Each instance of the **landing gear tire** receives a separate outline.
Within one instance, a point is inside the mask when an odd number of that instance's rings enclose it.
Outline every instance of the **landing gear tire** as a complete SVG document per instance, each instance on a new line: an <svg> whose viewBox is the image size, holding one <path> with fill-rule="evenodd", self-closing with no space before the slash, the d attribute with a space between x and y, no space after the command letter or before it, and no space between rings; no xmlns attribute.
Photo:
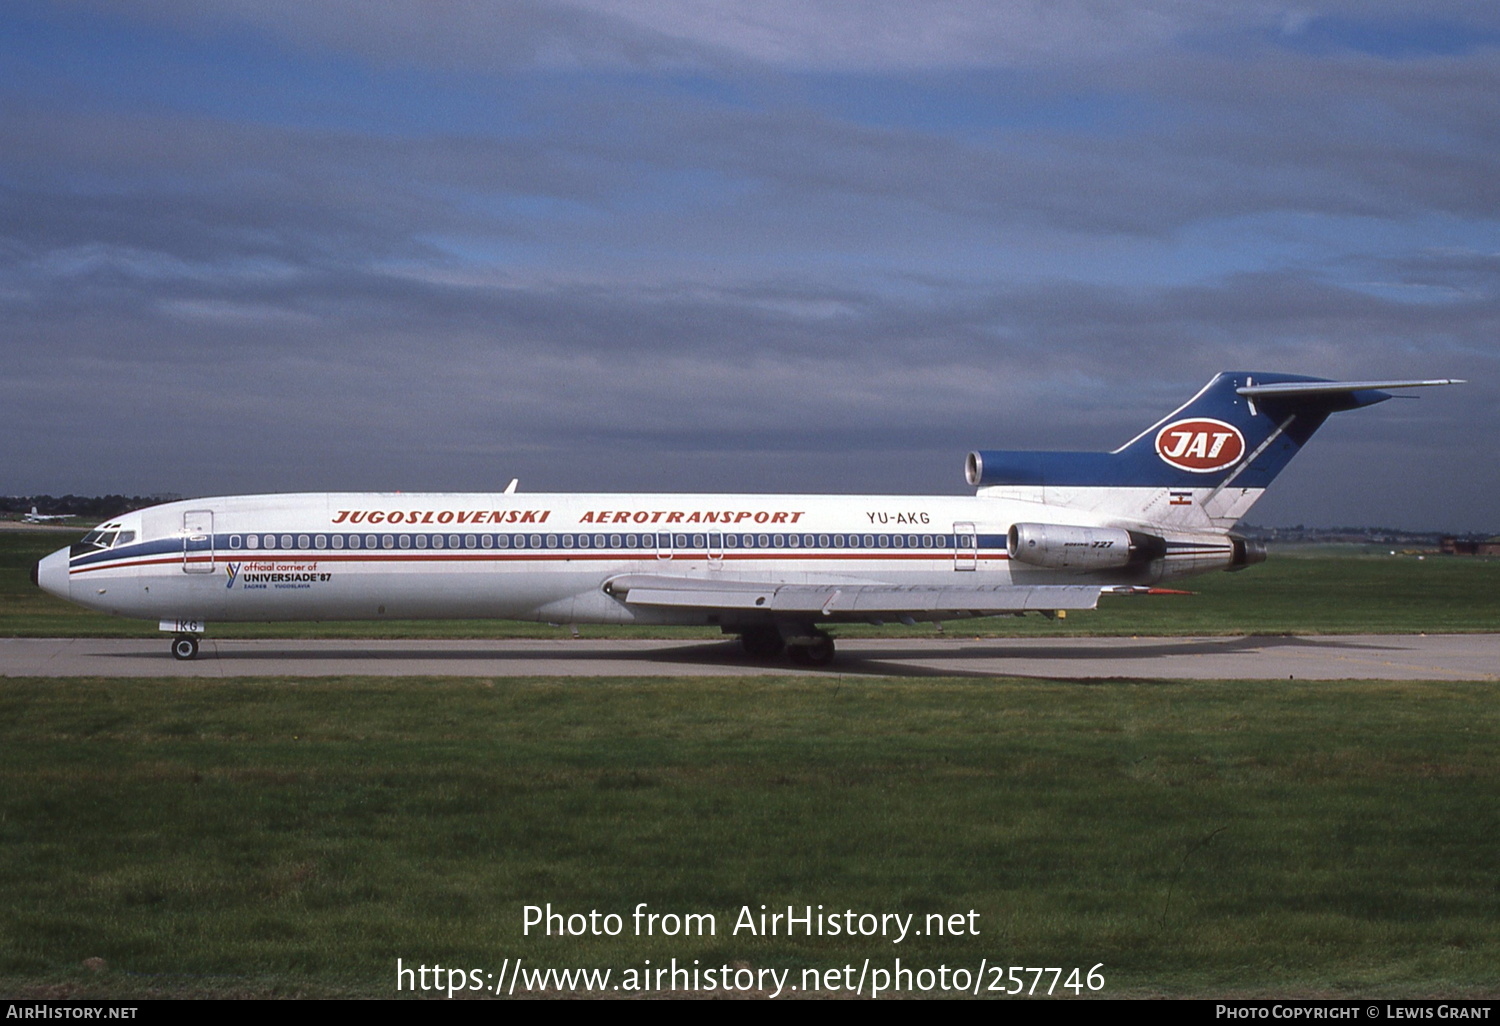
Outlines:
<svg viewBox="0 0 1500 1026"><path fill-rule="evenodd" d="M787 646L788 655L793 663L803 666L820 667L829 665L833 660L835 653L835 646L833 638L820 630L804 643Z"/></svg>
<svg viewBox="0 0 1500 1026"><path fill-rule="evenodd" d="M749 657L756 660L770 660L780 655L786 646L779 631L773 627L769 628L749 628L741 632L740 638L742 646Z"/></svg>
<svg viewBox="0 0 1500 1026"><path fill-rule="evenodd" d="M191 660L197 657L199 645L197 637L190 635L179 635L172 640L171 649L173 657L178 660Z"/></svg>

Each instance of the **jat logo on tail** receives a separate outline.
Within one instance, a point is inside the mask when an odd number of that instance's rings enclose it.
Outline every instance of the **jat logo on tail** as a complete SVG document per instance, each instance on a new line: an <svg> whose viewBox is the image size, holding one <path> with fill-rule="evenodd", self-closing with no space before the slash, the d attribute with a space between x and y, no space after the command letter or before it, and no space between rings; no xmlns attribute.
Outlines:
<svg viewBox="0 0 1500 1026"><path fill-rule="evenodd" d="M1157 435L1155 446L1157 454L1170 465L1189 472L1206 473L1230 467L1242 457L1245 451L1245 443L1242 433L1231 424L1207 418L1195 418L1175 422L1162 428Z"/></svg>

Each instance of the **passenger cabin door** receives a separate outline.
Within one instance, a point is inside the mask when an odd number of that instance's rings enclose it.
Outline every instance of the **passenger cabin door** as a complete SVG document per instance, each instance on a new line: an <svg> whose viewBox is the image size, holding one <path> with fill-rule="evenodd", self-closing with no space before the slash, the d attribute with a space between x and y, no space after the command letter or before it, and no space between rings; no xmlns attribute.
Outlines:
<svg viewBox="0 0 1500 1026"><path fill-rule="evenodd" d="M212 573L215 569L215 554L213 538L213 512L208 510L186 511L183 515L183 571L189 573Z"/></svg>
<svg viewBox="0 0 1500 1026"><path fill-rule="evenodd" d="M954 534L954 570L959 571L977 571L977 560L978 538L975 524L971 522L957 522L953 524Z"/></svg>

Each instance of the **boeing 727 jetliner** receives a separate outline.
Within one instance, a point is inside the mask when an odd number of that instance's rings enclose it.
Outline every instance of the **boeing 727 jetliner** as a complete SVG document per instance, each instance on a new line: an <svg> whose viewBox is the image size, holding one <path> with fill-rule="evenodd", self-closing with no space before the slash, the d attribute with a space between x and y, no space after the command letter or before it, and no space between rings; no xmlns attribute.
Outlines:
<svg viewBox="0 0 1500 1026"><path fill-rule="evenodd" d="M926 621L1094 608L1104 593L1145 593L1163 581L1208 571L1236 570L1264 559L1264 548L1230 530L1331 413L1384 402L1388 389L1457 383L1450 380L1340 382L1282 374L1225 372L1185 404L1112 452L979 451L968 454L966 471L974 496L663 494L462 494L320 493L209 498L167 503L115 518L36 564L32 579L49 593L115 615L159 620L178 659L193 659L207 622L499 618L573 624L713 625L740 637L748 654L767 659L784 652L803 665L826 665L835 653L825 623Z"/></svg>

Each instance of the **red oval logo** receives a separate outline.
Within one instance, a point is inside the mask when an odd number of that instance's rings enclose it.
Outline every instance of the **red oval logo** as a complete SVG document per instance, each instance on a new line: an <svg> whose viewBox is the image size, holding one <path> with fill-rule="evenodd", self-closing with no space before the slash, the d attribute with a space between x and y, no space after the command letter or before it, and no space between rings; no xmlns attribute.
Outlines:
<svg viewBox="0 0 1500 1026"><path fill-rule="evenodd" d="M1189 472L1206 473L1224 469L1234 465L1245 453L1244 437L1234 425L1205 417L1177 421L1162 428L1157 434L1155 445L1157 454L1170 465Z"/></svg>

